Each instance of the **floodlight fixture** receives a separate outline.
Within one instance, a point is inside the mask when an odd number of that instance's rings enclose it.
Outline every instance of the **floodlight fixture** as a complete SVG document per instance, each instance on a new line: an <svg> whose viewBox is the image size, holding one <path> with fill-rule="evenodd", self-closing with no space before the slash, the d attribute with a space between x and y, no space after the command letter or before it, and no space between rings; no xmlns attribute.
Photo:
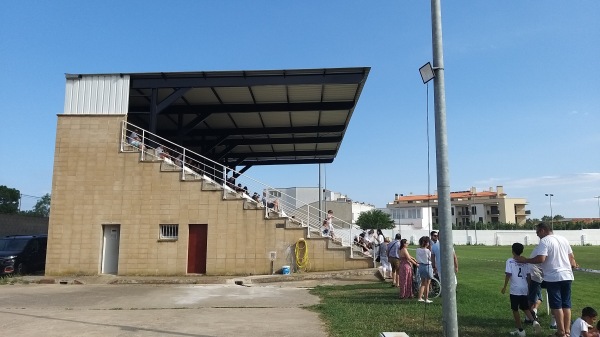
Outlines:
<svg viewBox="0 0 600 337"><path fill-rule="evenodd" d="M423 83L425 84L434 78L435 78L434 67L433 68L431 64L432 63L428 62L426 64L419 68L419 70Z"/></svg>

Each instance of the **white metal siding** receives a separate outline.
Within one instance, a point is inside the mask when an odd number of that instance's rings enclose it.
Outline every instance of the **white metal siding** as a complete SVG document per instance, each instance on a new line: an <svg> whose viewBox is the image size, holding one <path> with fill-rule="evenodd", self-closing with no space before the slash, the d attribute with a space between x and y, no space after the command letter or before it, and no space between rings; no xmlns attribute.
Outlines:
<svg viewBox="0 0 600 337"><path fill-rule="evenodd" d="M129 85L130 79L129 75L81 75L81 78L68 78L66 84L64 114L127 114L128 110L129 90Z"/></svg>

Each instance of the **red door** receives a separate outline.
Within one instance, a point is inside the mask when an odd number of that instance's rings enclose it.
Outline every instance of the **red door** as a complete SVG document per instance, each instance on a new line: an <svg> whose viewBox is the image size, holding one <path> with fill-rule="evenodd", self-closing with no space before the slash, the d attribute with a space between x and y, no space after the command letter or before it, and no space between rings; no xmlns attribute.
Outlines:
<svg viewBox="0 0 600 337"><path fill-rule="evenodd" d="M188 261L187 273L204 274L206 273L207 245L207 224L190 224L189 227Z"/></svg>

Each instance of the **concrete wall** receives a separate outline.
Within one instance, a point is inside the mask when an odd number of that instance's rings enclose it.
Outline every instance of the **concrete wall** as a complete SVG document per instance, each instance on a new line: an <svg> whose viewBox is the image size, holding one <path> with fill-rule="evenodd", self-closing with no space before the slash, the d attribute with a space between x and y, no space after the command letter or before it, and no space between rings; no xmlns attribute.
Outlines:
<svg viewBox="0 0 600 337"><path fill-rule="evenodd" d="M13 235L25 235L48 234L48 225L49 219L44 217L36 217L20 215L6 214L0 214L0 236Z"/></svg>
<svg viewBox="0 0 600 337"><path fill-rule="evenodd" d="M223 200L223 192L216 185L205 189L206 181L180 181L180 172L161 172L161 162L140 162L139 153L119 153L121 123L125 116L89 115L59 115L57 130L46 273L50 275L73 274L97 274L101 272L102 244L103 240L102 225L120 224L118 275L183 275L187 273L188 224L208 224L207 240L208 244L206 266L208 275L245 275L270 273L270 251L277 251L276 269L283 265L290 265L294 257L293 248L298 239L306 237L306 228L284 228L285 219L265 219L263 209L246 209L244 200ZM326 239L312 239L308 242L311 270L337 270L369 267L367 259L350 259L348 249L342 250L331 249ZM167 242L158 239L160 224L179 224L179 236L177 241Z"/></svg>

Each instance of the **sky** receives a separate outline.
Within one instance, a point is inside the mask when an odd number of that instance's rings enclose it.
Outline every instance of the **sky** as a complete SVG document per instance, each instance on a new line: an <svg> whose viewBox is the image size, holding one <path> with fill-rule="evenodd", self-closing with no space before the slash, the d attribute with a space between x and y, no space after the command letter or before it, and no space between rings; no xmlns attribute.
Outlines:
<svg viewBox="0 0 600 337"><path fill-rule="evenodd" d="M433 85L424 85L417 69L432 59L430 2L425 0L337 1L191 1L106 1L87 2L55 0L51 1L5 1L0 6L0 103L2 156L0 183L31 197L51 193L57 114L64 112L65 73L116 73L324 68L331 67L372 67L335 162L323 166L325 187L359 201L383 207L394 199L394 194L428 194L428 171L431 194L436 190ZM466 0L442 2L442 15L450 185L452 192L475 188L479 191L502 185L509 197L526 198L532 219L550 214L550 200L544 194L552 193L552 214L567 217L599 217L600 175L600 33L600 0L564 1ZM318 186L318 165L254 167L245 173L273 187ZM24 196L22 209L30 209L38 199ZM428 170L428 138L431 162Z"/></svg>

